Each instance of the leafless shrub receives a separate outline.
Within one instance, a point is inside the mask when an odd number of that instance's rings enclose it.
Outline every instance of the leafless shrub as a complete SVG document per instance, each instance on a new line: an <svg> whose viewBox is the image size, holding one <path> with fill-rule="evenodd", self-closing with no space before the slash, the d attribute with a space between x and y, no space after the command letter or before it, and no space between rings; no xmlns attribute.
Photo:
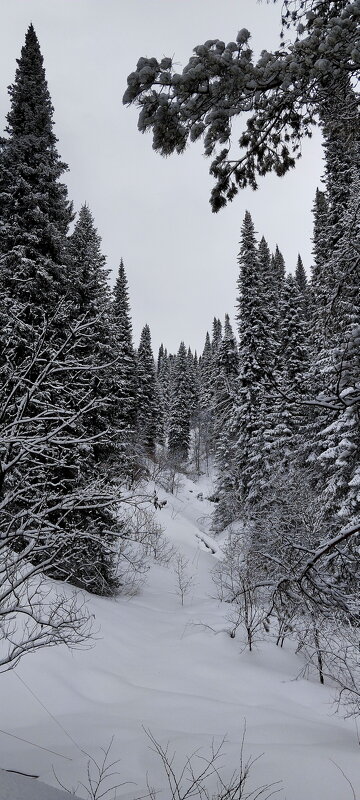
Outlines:
<svg viewBox="0 0 360 800"><path fill-rule="evenodd" d="M42 648L62 644L72 648L84 645L90 639L92 628L92 619L89 613L84 599L79 593L62 591L58 586L22 563L19 568L10 570L8 561L6 577L3 568L1 570L3 579L0 591L0 672L14 667L24 655Z"/></svg>
<svg viewBox="0 0 360 800"><path fill-rule="evenodd" d="M117 768L120 763L119 759L112 761L110 754L114 741L114 737L112 737L107 747L101 749L101 755L98 759L85 753L88 757L87 768L87 777L86 782L79 782L75 791L78 791L81 787L86 793L88 800L116 800L117 794L117 790L121 787L129 784L129 782L118 782L119 772ZM60 787L71 795L75 792L62 783L53 769L54 775Z"/></svg>
<svg viewBox="0 0 360 800"><path fill-rule="evenodd" d="M122 531L119 537L117 551L117 572L121 585L123 593L132 595L136 593L141 585L152 561L168 566L173 559L174 549L169 542L157 520L156 514L152 505L153 499L151 495L134 495L124 504L127 509L120 514Z"/></svg>
<svg viewBox="0 0 360 800"><path fill-rule="evenodd" d="M90 630L90 621L80 597L79 604L58 588L60 584L46 582L44 574L104 594L114 593L119 588L133 590L134 582L145 572L147 551L152 547L154 553L161 550L161 535L154 523L147 535L136 519L138 509L151 508L154 499L144 494L125 492L119 482L101 474L86 481L79 466L96 447L107 447L108 430L91 436L87 419L108 401L93 392L89 375L97 382L99 369L109 369L110 363L97 367L85 362L82 352L88 352L93 339L93 323L85 317L76 321L59 338L62 316L61 303L52 319L46 319L36 332L15 317L8 322L8 339L2 353L0 395L0 665L8 669L18 662L22 655L52 644L67 643L72 646L83 642ZM16 326L22 326L22 335L27 344L22 356L13 357ZM131 536L121 518L125 510L133 517Z"/></svg>
<svg viewBox="0 0 360 800"><path fill-rule="evenodd" d="M302 673L315 669L321 683L328 682L337 689L336 704L343 709L347 715L360 715L360 666L359 651L360 645L359 630L348 622L346 623L340 615L333 614L326 617L312 614L312 618L307 614L302 621L296 620L295 633L298 643L297 652L300 652L304 660L304 665Z"/></svg>
<svg viewBox="0 0 360 800"><path fill-rule="evenodd" d="M153 559L159 563L166 564L170 562L174 551L164 534L163 530L160 525L155 511L148 504L144 507L134 507L131 516L127 518L127 528L129 532L127 536L141 545L143 551L145 556Z"/></svg>
<svg viewBox="0 0 360 800"><path fill-rule="evenodd" d="M337 532L327 525L324 509L311 481L312 476L300 471L283 475L275 475L265 491L261 507L249 517L247 536L231 534L224 550L224 560L217 565L214 574L220 599L232 603L233 609L230 615L232 636L241 627L246 628L248 648L264 629L273 635L275 621L277 628L275 643L282 646L286 637L294 639L305 660L304 671L315 668L321 683L328 681L338 688L337 703L341 703L348 713L358 713L360 706L358 567L357 543L360 529L358 525L349 526Z"/></svg>
<svg viewBox="0 0 360 800"><path fill-rule="evenodd" d="M189 561L181 553L177 553L175 557L174 571L176 579L176 593L180 598L182 607L184 604L185 598L194 584L194 576L189 571Z"/></svg>
<svg viewBox="0 0 360 800"><path fill-rule="evenodd" d="M176 456L172 455L164 448L158 450L155 461L152 465L150 475L151 479L156 486L160 486L163 490L173 495L177 495L183 485L182 476L184 472L185 466Z"/></svg>
<svg viewBox="0 0 360 800"><path fill-rule="evenodd" d="M267 625L265 611L261 606L257 591L252 582L248 574L243 574L239 580L239 591L237 600L232 611L228 615L228 620L231 626L230 631L231 638L235 638L238 628L245 630L246 636L246 644L250 652L252 651L255 643L264 638L264 629Z"/></svg>
<svg viewBox="0 0 360 800"><path fill-rule="evenodd" d="M261 595L254 579L250 557L247 548L246 538L232 533L224 549L224 560L219 562L213 572L213 577L217 586L219 599L223 601L231 603L231 609L227 616L230 626L230 638L235 638L237 632L240 628L245 631L247 647L252 652L254 643L263 637L267 622L267 614L264 608Z"/></svg>
<svg viewBox="0 0 360 800"><path fill-rule="evenodd" d="M245 758L244 750L246 727L245 725L241 742L238 768L226 779L223 775L223 750L225 738L217 746L213 740L209 755L203 755L200 749L188 756L182 766L177 772L175 766L175 753L170 751L169 743L165 748L157 741L150 730L145 731L152 745L152 749L160 759L165 773L169 792L171 800L184 800L194 797L204 800L260 800L267 800L282 791L280 782L251 787L251 774L254 766L261 756ZM148 786L149 793L151 800L155 800L157 793L155 789Z"/></svg>
<svg viewBox="0 0 360 800"><path fill-rule="evenodd" d="M244 536L240 535L235 532L230 532L229 536L223 547L223 558L215 567L213 571L213 577L217 588L219 600L231 603L236 601L239 593L239 576L241 576L244 568L244 561L246 550L246 542Z"/></svg>

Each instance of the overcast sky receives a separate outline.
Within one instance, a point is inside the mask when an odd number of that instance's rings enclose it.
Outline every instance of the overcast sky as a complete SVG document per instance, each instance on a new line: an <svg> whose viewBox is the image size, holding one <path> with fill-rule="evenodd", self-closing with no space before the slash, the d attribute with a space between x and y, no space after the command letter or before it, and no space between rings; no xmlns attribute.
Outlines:
<svg viewBox="0 0 360 800"><path fill-rule="evenodd" d="M254 51L278 46L281 2L275 5L249 0L0 0L0 112L3 130L9 102L6 88L14 79L16 64L28 25L32 21L39 38L54 108L59 154L71 167L66 180L77 211L85 200L91 208L114 277L121 257L124 261L129 283L135 345L145 322L150 326L155 354L161 340L173 353L182 339L200 352L214 316L234 315L240 229L246 208L251 212L257 232L265 236L272 251L277 243L284 254L288 270L293 271L300 250L307 270L311 263L312 203L323 169L319 135L303 146L304 157L293 172L281 179L271 176L263 179L257 192L245 190L226 208L214 216L208 202L210 192L209 161L202 156L201 144L194 145L183 155L163 159L152 151L151 136L137 132L137 110L121 106L127 75L134 69L139 56L174 56L180 67L186 63L194 46L214 37L233 41L239 28L247 27L251 32Z"/></svg>

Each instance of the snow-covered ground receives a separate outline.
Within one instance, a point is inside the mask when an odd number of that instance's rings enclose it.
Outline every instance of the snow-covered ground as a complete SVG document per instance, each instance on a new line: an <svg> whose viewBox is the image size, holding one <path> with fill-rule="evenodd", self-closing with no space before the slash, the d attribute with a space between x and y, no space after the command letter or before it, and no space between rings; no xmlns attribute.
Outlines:
<svg viewBox="0 0 360 800"><path fill-rule="evenodd" d="M220 548L209 532L210 501L196 497L201 490L206 497L207 487L185 479L176 498L159 489L159 498L168 500L167 506L157 513L170 541L187 558L194 581L182 607L177 591L173 567L154 565L142 590L136 597L121 597L115 600L89 597L89 603L99 630L92 648L70 652L63 648L43 651L24 659L16 669L0 676L0 767L37 775L45 782L59 788L55 777L81 797L87 797L79 782L85 780L88 755L99 760L102 750L114 736L110 757L119 760L120 782L133 782L119 788L116 798L135 798L146 793L147 775L150 785L163 790L159 797L170 798L160 763L144 730L149 728L158 742L176 752L175 764L182 764L186 756L199 749L205 755L226 736L223 752L224 776L236 768L245 719L247 728L245 754L264 754L254 767L253 776L255 785L283 780L283 792L277 796L291 800L351 800L354 796L341 771L351 780L356 797L360 797L360 750L354 719L345 720L334 713L331 689L298 677L302 664L289 646L281 650L269 641L259 645L252 654L243 649L241 638L231 639L227 631L227 605L218 602L210 573ZM0 800L8 800L4 781ZM40 787L36 798L49 800Z"/></svg>
<svg viewBox="0 0 360 800"><path fill-rule="evenodd" d="M28 777L8 772L0 769L0 794L1 800L64 800L69 799L69 794L61 790L50 787L39 780L35 780Z"/></svg>

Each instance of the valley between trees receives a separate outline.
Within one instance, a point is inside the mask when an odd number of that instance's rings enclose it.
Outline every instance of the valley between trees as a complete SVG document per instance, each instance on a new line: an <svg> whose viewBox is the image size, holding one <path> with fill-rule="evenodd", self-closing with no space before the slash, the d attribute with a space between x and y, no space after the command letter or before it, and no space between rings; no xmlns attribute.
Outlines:
<svg viewBox="0 0 360 800"><path fill-rule="evenodd" d="M177 756L187 758L207 736L230 734L229 762L235 769L246 718L246 742L256 759L263 744L266 754L260 780L265 797L274 781L284 780L291 800L325 796L318 779L322 759L326 759L326 798L355 797L353 761L360 696L359 625L359 425L360 345L359 112L358 84L360 3L284 0L280 49L254 60L246 29L227 45L217 38L197 47L182 73L175 72L172 59L140 58L129 78L124 104L138 104L140 131L152 130L154 149L165 155L182 152L187 144L201 138L215 183L210 200L215 213L269 171L283 176L301 156L301 141L318 125L324 138L324 177L314 199L313 264L308 277L299 254L297 265L285 265L280 242L273 253L247 211L240 230L235 325L215 317L200 355L183 339L176 354L168 352L165 339L155 359L146 319L138 347L134 346L126 267L120 255L114 288L91 210L86 203L74 214L54 128L54 113L38 39L32 23L28 28L9 95L10 106L0 147L0 654L1 682L13 707L17 674L29 675L34 686L36 664L49 665L51 693L63 686L63 703L75 702L70 714L76 742L108 747L98 732L119 736L132 775L143 774L139 729L149 727L162 766L169 766L154 726L160 719L159 736L175 737ZM8 756L30 772L27 749L10 750ZM94 738L85 733L91 725L90 701L99 707ZM244 122L239 141L233 141L233 118ZM279 674L287 683L302 675L289 691L279 686ZM39 761L39 769L49 781L49 761ZM284 736L287 700L291 735ZM236 784L233 798L251 797ZM340 714L335 721L328 716L333 702ZM317 756L303 753L310 741ZM64 777L79 780L69 769Z"/></svg>

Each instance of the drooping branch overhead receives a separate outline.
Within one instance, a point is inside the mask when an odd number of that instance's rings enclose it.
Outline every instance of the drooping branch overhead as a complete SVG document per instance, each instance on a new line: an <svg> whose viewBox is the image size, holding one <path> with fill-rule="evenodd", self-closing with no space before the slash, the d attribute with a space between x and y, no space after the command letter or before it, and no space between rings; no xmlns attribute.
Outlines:
<svg viewBox="0 0 360 800"><path fill-rule="evenodd" d="M135 71L129 75L127 89L123 98L123 104L136 103L140 109L138 127L141 132L153 131L153 148L163 156L183 152L188 144L202 137L205 155L211 158L210 172L216 181L210 197L212 211L217 211L235 196L239 189L249 186L257 188L257 177L273 171L280 177L293 167L300 156L302 137L311 136L312 128L321 117L321 108L336 87L351 76L357 79L360 65L360 0L348 3L343 0L332 0L325 2L286 2L283 11L283 32L288 27L293 29L293 40L286 44L284 37L278 50L271 52L263 51L258 61L254 60L250 44L250 32L245 29L240 30L234 42L225 43L218 39L212 39L194 48L194 54L181 73L175 73L173 59L140 58ZM239 117L244 120L239 140L234 142L233 123Z"/></svg>

